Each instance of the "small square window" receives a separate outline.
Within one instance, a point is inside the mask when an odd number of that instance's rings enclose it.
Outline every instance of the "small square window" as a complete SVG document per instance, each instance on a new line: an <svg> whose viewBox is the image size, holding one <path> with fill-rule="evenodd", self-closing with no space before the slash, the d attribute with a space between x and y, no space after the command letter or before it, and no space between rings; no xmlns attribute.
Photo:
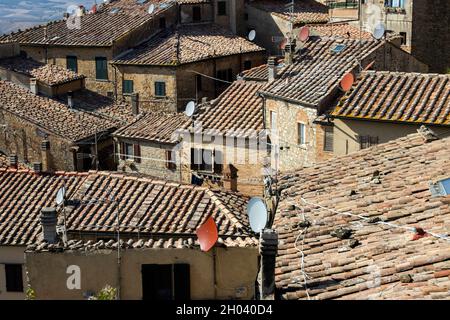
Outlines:
<svg viewBox="0 0 450 320"><path fill-rule="evenodd" d="M165 82L155 82L155 96L161 97L165 97L166 95L166 86Z"/></svg>
<svg viewBox="0 0 450 320"><path fill-rule="evenodd" d="M246 60L245 62L244 60L244 70L248 70L251 69L252 65L252 62L250 60Z"/></svg>
<svg viewBox="0 0 450 320"><path fill-rule="evenodd" d="M122 87L123 94L130 94L134 92L134 84L133 80L123 80L123 89Z"/></svg>
<svg viewBox="0 0 450 320"><path fill-rule="evenodd" d="M218 1L218 11L217 15L220 16L225 16L227 14L226 5L226 1Z"/></svg>
<svg viewBox="0 0 450 320"><path fill-rule="evenodd" d="M23 286L22 265L20 264L5 264L6 286L6 291L9 292L23 292Z"/></svg>

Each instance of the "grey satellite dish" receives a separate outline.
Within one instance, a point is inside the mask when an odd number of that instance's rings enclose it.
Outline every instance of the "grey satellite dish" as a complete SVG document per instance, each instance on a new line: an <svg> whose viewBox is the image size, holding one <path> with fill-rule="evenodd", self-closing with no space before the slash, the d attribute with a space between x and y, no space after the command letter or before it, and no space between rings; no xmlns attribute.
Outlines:
<svg viewBox="0 0 450 320"><path fill-rule="evenodd" d="M193 113L194 114L196 106L195 107L195 103L194 101L190 101L186 106L185 113L188 117L192 117Z"/></svg>
<svg viewBox="0 0 450 320"><path fill-rule="evenodd" d="M379 23L374 29L373 33L373 37L378 40L382 38L384 36L385 32L385 28L383 24L381 23Z"/></svg>
<svg viewBox="0 0 450 320"><path fill-rule="evenodd" d="M256 32L255 30L251 30L248 35L248 40L252 41L254 40L256 36Z"/></svg>
<svg viewBox="0 0 450 320"><path fill-rule="evenodd" d="M57 193L56 197L56 201L57 205L61 205L64 202L66 190L64 186L60 188Z"/></svg>
<svg viewBox="0 0 450 320"><path fill-rule="evenodd" d="M155 8L154 4L151 4L148 9L148 13L151 14L154 12Z"/></svg>
<svg viewBox="0 0 450 320"><path fill-rule="evenodd" d="M247 211L251 228L254 232L258 233L262 231L266 226L268 219L267 209L265 204L262 199L257 197L252 197L249 201L247 205Z"/></svg>

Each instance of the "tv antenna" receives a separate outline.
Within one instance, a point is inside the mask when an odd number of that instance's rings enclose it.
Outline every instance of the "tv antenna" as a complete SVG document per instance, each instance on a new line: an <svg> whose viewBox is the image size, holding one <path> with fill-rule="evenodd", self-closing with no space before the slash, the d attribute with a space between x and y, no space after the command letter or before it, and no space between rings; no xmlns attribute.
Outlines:
<svg viewBox="0 0 450 320"><path fill-rule="evenodd" d="M349 91L352 87L354 83L355 79L353 73L351 72L347 72L349 73L345 74L340 83L340 85L341 89L345 92Z"/></svg>
<svg viewBox="0 0 450 320"><path fill-rule="evenodd" d="M196 105L194 101L189 101L186 106L185 108L185 112L186 116L190 117L194 117L193 116L196 110Z"/></svg>
<svg viewBox="0 0 450 320"><path fill-rule="evenodd" d="M375 26L375 27L372 34L375 39L379 40L384 37L386 31L384 26L383 23L380 23Z"/></svg>
<svg viewBox="0 0 450 320"><path fill-rule="evenodd" d="M218 233L217 226L212 216L210 216L196 231L196 233L198 240L200 244L200 249L205 252L207 252L212 248L213 248L216 243L218 240Z"/></svg>
<svg viewBox="0 0 450 320"><path fill-rule="evenodd" d="M56 203L58 206L62 206L63 218L63 226L59 228L59 230L62 234L62 239L65 246L67 245L67 230L66 215L65 208L64 203L65 205L66 188L64 184L57 192L56 197Z"/></svg>
<svg viewBox="0 0 450 320"><path fill-rule="evenodd" d="M151 4L148 9L148 13L150 14L154 14L153 13L155 9L155 5L153 4Z"/></svg>

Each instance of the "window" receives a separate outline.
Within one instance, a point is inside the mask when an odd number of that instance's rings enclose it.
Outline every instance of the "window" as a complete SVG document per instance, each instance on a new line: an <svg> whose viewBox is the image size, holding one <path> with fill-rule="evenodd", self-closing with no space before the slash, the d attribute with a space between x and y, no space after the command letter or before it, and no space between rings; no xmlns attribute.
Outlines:
<svg viewBox="0 0 450 320"><path fill-rule="evenodd" d="M226 11L226 1L218 1L218 11L217 15L220 16L225 16L227 14Z"/></svg>
<svg viewBox="0 0 450 320"><path fill-rule="evenodd" d="M121 143L121 159L124 160L132 160L137 163L141 163L141 154L140 145L138 144Z"/></svg>
<svg viewBox="0 0 450 320"><path fill-rule="evenodd" d="M272 131L276 131L277 129L277 113L273 111L270 111L270 126L272 130Z"/></svg>
<svg viewBox="0 0 450 320"><path fill-rule="evenodd" d="M397 8L404 8L405 4L405 0L385 0L385 5L386 7Z"/></svg>
<svg viewBox="0 0 450 320"><path fill-rule="evenodd" d="M103 57L97 57L95 58L96 64L96 79L101 80L107 80L108 78L107 63L107 59Z"/></svg>
<svg viewBox="0 0 450 320"><path fill-rule="evenodd" d="M166 168L170 170L176 170L176 164L174 156L174 152L173 154L172 150L166 150Z"/></svg>
<svg viewBox="0 0 450 320"><path fill-rule="evenodd" d="M166 86L165 82L161 82L157 81L156 83L155 81L155 96L161 97L165 97L166 95Z"/></svg>
<svg viewBox="0 0 450 320"><path fill-rule="evenodd" d="M232 82L233 80L233 75L232 70L230 67L229 69L219 70L217 72L217 78L225 81Z"/></svg>
<svg viewBox="0 0 450 320"><path fill-rule="evenodd" d="M244 70L248 70L251 69L252 65L252 62L250 60L246 60L245 62L244 60Z"/></svg>
<svg viewBox="0 0 450 320"><path fill-rule="evenodd" d="M196 171L204 172L222 174L222 162L223 164L222 152L218 150L201 149L197 149L193 148L191 151L191 170Z"/></svg>
<svg viewBox="0 0 450 320"><path fill-rule="evenodd" d="M162 265L152 264L150 265L142 265L142 284L143 300L190 300L190 264L176 264Z"/></svg>
<svg viewBox="0 0 450 320"><path fill-rule="evenodd" d="M161 29L165 29L166 27L166 21L165 17L161 17L159 20L159 28Z"/></svg>
<svg viewBox="0 0 450 320"><path fill-rule="evenodd" d="M407 33L405 32L400 32L401 40L401 45L406 45L407 43Z"/></svg>
<svg viewBox="0 0 450 320"><path fill-rule="evenodd" d="M334 131L333 127L329 126L325 126L324 129L324 151L334 152Z"/></svg>
<svg viewBox="0 0 450 320"><path fill-rule="evenodd" d="M359 143L360 145L360 149L365 149L378 144L379 143L379 139L378 137L374 137L367 135L365 136L358 136Z"/></svg>
<svg viewBox="0 0 450 320"><path fill-rule="evenodd" d="M306 143L306 128L305 124L301 123L297 123L297 143L300 145L302 145Z"/></svg>
<svg viewBox="0 0 450 320"><path fill-rule="evenodd" d="M123 80L123 85L122 90L123 94L130 94L134 92L134 82L131 80Z"/></svg>
<svg viewBox="0 0 450 320"><path fill-rule="evenodd" d="M22 265L18 264L5 264L6 286L6 291L9 292L23 292L23 284L22 269Z"/></svg>
<svg viewBox="0 0 450 320"><path fill-rule="evenodd" d="M200 75L196 75L196 80L195 78L196 84L196 88L197 92L200 91L202 91L202 76Z"/></svg>
<svg viewBox="0 0 450 320"><path fill-rule="evenodd" d="M201 21L201 8L198 6L194 6L193 9L193 20L194 22L198 22Z"/></svg>
<svg viewBox="0 0 450 320"><path fill-rule="evenodd" d="M77 57L75 56L67 56L66 59L66 63L67 69L71 70L72 71L77 73L78 71Z"/></svg>

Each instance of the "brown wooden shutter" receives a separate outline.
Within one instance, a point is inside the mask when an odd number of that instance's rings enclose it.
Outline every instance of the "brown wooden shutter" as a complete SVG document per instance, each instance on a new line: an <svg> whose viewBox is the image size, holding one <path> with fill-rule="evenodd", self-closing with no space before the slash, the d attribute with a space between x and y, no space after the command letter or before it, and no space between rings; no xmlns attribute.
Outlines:
<svg viewBox="0 0 450 320"><path fill-rule="evenodd" d="M134 161L137 163L141 163L141 154L140 145L138 144L134 144Z"/></svg>

